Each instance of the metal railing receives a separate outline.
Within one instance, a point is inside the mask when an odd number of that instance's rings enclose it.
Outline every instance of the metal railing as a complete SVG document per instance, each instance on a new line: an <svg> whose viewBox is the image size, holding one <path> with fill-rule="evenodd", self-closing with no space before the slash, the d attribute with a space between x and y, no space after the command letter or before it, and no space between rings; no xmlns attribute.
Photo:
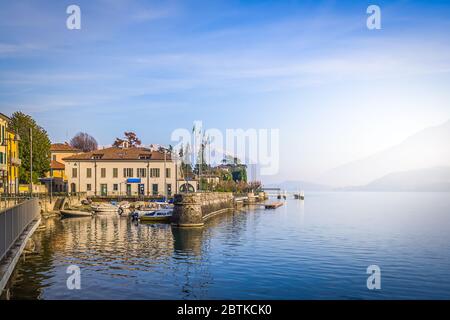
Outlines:
<svg viewBox="0 0 450 320"><path fill-rule="evenodd" d="M32 198L5 210L0 211L0 259L1 261L11 247L22 234L32 221L38 219L40 214L39 204L37 198Z"/></svg>

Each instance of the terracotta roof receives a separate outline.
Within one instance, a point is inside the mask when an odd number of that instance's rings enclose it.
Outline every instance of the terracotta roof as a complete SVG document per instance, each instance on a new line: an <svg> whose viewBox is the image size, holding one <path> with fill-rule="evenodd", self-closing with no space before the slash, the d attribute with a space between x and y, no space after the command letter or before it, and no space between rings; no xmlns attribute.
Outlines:
<svg viewBox="0 0 450 320"><path fill-rule="evenodd" d="M7 116L2 113L0 113L0 118L2 118L6 121L10 121L11 119Z"/></svg>
<svg viewBox="0 0 450 320"><path fill-rule="evenodd" d="M50 148L50 151L67 151L76 152L80 152L80 150L75 148L71 146L67 143L54 143L56 144L52 144Z"/></svg>
<svg viewBox="0 0 450 320"><path fill-rule="evenodd" d="M112 148L107 148L90 152L81 153L64 158L63 160L67 161L74 160L164 160L164 154L160 152L156 151L152 151L148 148L136 147L127 148L111 147ZM170 154L166 154L166 160L171 160Z"/></svg>
<svg viewBox="0 0 450 320"><path fill-rule="evenodd" d="M53 160L52 160L50 165L51 169L56 170L63 170L65 169L65 165L57 161Z"/></svg>

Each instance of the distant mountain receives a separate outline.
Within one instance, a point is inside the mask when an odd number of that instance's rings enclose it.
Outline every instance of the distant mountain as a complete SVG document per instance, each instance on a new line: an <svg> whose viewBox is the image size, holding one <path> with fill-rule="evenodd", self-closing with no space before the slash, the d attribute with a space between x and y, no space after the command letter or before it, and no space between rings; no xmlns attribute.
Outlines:
<svg viewBox="0 0 450 320"><path fill-rule="evenodd" d="M272 184L264 185L264 187L271 188L280 188L281 190L292 191L325 191L332 190L332 188L327 186L322 185L304 181L286 181L276 184Z"/></svg>
<svg viewBox="0 0 450 320"><path fill-rule="evenodd" d="M344 188L344 190L377 191L414 191L433 192L450 191L450 167L436 167L432 168L391 173L364 186Z"/></svg>
<svg viewBox="0 0 450 320"><path fill-rule="evenodd" d="M318 182L336 187L357 186L368 184L377 179L384 177L390 173L403 171L418 170L422 168L429 168L447 166L450 164L450 120L442 125L428 128L408 138L400 144L366 158L338 167L327 172L318 179Z"/></svg>

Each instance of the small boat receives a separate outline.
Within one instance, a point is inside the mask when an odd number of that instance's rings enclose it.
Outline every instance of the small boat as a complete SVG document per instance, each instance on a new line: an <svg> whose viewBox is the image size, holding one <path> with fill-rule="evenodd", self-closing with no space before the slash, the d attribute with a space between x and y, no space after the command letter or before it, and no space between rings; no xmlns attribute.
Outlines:
<svg viewBox="0 0 450 320"><path fill-rule="evenodd" d="M116 206L112 204L107 203L97 204L91 205L91 209L97 214L109 214L118 213L119 211L119 206Z"/></svg>
<svg viewBox="0 0 450 320"><path fill-rule="evenodd" d="M276 202L272 203L268 203L264 205L265 209L276 209L282 206L283 206L283 202Z"/></svg>
<svg viewBox="0 0 450 320"><path fill-rule="evenodd" d="M130 208L131 206L129 202L127 201L122 201L117 205L118 207L118 213L121 217L123 214L127 214L127 216L130 212Z"/></svg>
<svg viewBox="0 0 450 320"><path fill-rule="evenodd" d="M162 209L147 213L140 217L140 221L147 222L151 222L156 221L154 222L170 221L171 218L173 213L173 209Z"/></svg>
<svg viewBox="0 0 450 320"><path fill-rule="evenodd" d="M298 200L299 198L300 200L300 195L297 193L295 193L294 196L294 198Z"/></svg>
<svg viewBox="0 0 450 320"><path fill-rule="evenodd" d="M60 212L63 217L88 217L92 216L92 213L87 211L78 210L74 209L63 209L65 210L61 210Z"/></svg>
<svg viewBox="0 0 450 320"><path fill-rule="evenodd" d="M139 209L135 209L131 214L131 218L132 216L133 220L136 220L142 217L142 216L150 214L155 212L158 209L152 208L141 208Z"/></svg>
<svg viewBox="0 0 450 320"><path fill-rule="evenodd" d="M300 198L300 200L304 200L305 199L304 192L302 191L299 196Z"/></svg>

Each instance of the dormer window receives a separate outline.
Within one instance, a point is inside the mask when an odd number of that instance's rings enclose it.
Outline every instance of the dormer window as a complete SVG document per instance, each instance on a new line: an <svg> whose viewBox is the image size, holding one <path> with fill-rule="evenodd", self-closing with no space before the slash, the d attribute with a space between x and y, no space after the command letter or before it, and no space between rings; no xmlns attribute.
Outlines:
<svg viewBox="0 0 450 320"><path fill-rule="evenodd" d="M98 160L102 158L103 154L93 154L92 157L93 160Z"/></svg>
<svg viewBox="0 0 450 320"><path fill-rule="evenodd" d="M151 155L147 154L141 154L140 156L139 154L139 159L142 160L149 160L151 159Z"/></svg>

